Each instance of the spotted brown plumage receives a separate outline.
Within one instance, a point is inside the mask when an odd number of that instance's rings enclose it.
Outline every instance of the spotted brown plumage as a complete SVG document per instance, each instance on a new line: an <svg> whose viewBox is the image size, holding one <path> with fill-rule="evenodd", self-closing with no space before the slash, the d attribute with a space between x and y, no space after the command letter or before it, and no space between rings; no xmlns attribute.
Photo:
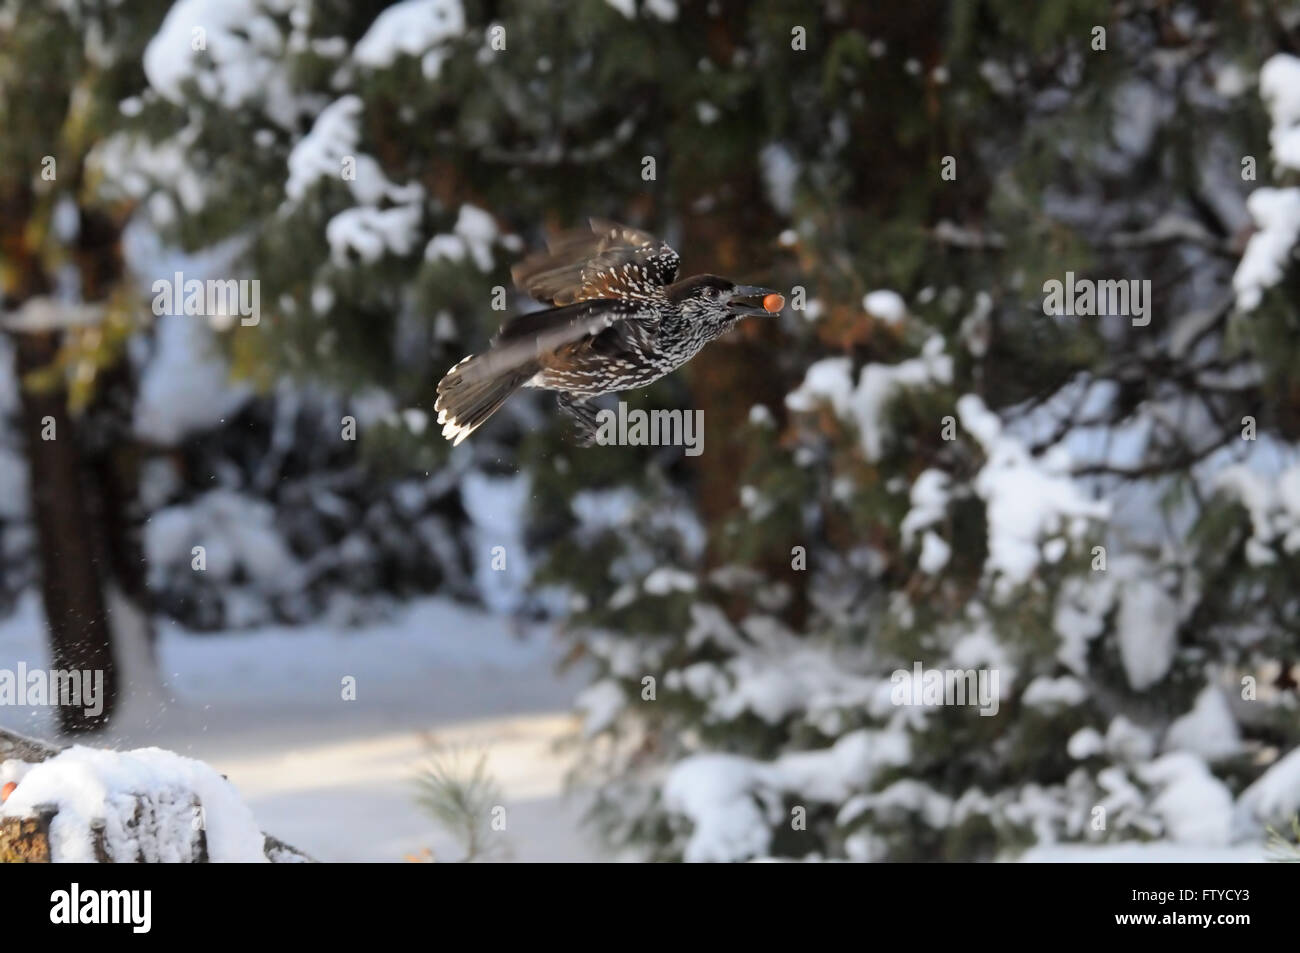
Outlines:
<svg viewBox="0 0 1300 953"><path fill-rule="evenodd" d="M560 408L576 422L582 442L590 444L595 434L595 412L587 401L604 394L646 386L683 365L746 315L778 312L784 301L779 294L760 287L740 286L726 278L704 274L677 281L679 257L671 247L644 231L593 218L589 229L564 233L549 242L547 251L530 256L511 270L517 288L551 307L516 317L505 324L484 353L463 358L439 383L436 408L443 435L457 445L487 420L519 386L556 390Z"/></svg>
<svg viewBox="0 0 1300 953"><path fill-rule="evenodd" d="M562 233L549 241L547 250L530 256L512 268L512 278L518 288L543 303L558 306L594 299L652 300L658 290L676 280L680 258L673 249L647 232L593 217L589 229L577 229Z"/></svg>

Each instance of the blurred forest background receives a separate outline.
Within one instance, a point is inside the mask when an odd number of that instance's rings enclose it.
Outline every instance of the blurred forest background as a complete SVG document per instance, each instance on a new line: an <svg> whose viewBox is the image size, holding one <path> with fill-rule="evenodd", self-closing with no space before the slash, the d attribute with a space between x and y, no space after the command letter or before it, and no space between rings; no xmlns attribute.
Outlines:
<svg viewBox="0 0 1300 953"><path fill-rule="evenodd" d="M159 625L214 632L366 627L420 598L482 606L500 631L544 622L584 679L575 781L593 794L588 820L616 847L650 859L739 860L762 856L985 860L1033 847L1153 842L1204 852L1260 843L1300 809L1297 572L1300 562L1300 315L1293 255L1300 224L1300 5L1266 0L892 3L650 0L346 2L342 0L0 0L0 274L6 347L0 468L0 584L10 612L37 593L55 664L113 670L120 709L137 690ZM705 449L576 446L550 400L525 393L454 451L429 420L437 379L522 305L508 268L554 230L608 217L657 232L682 253L684 274L709 271L783 290L790 305L777 320L749 320L678 373L624 398L637 407L704 410ZM892 672L924 668L997 670L999 708L898 706ZM1045 315L1044 282L1076 278L1150 281L1149 317ZM153 281L189 278L260 280L260 317L152 312ZM100 723L67 709L62 728L79 733Z"/></svg>

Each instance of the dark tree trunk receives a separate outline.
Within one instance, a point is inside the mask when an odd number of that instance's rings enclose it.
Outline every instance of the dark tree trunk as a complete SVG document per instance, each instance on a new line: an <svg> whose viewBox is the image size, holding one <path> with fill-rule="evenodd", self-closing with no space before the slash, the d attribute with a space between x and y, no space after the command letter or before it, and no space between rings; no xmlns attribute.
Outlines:
<svg viewBox="0 0 1300 953"><path fill-rule="evenodd" d="M105 696L102 712L97 716L87 715L81 706L58 706L59 722L63 732L82 732L102 727L111 716L117 695L117 681L95 532L98 508L91 502L73 420L67 411L66 396L62 389L37 392L25 385L22 389L21 420L30 471L30 496L41 564L41 587L52 652L52 666L57 669L102 671ZM20 379L28 372L49 366L58 349L58 332L14 333L17 371Z"/></svg>
<svg viewBox="0 0 1300 953"><path fill-rule="evenodd" d="M147 586L146 562L141 531L142 516L139 503L139 479L141 448L132 431L136 381L130 362L124 358L99 375L95 402L88 411L83 431L83 454L98 511L95 523L99 538L96 542L97 555L114 585L140 609L147 612L152 602Z"/></svg>
<svg viewBox="0 0 1300 953"><path fill-rule="evenodd" d="M749 318L725 338L715 343L688 368L693 403L704 412L705 452L695 459L698 510L705 525L712 529L706 562L712 567L728 561L717 545L719 528L737 513L739 480L752 459L752 451L742 439L752 406L767 406L779 421L784 415L784 385L778 364L780 333L773 319ZM774 229L770 223L751 223L757 227L737 229L731 216L712 218L684 216L686 224L682 254L687 261L703 262L718 273L747 280L770 265L771 250L747 235L770 235ZM786 614L787 621L798 628L806 619L805 573L794 570L789 550L764 552L754 561L770 578L786 582L793 597ZM741 209L763 207L757 199L758 182L753 182L736 200ZM750 607L736 607L739 615Z"/></svg>
<svg viewBox="0 0 1300 953"><path fill-rule="evenodd" d="M21 394L21 425L29 468L31 508L41 568L41 587L54 668L103 672L104 702L100 715L86 716L82 707L58 706L59 724L64 733L97 730L110 720L130 669L141 661L140 653L128 652L121 636L139 637L125 628L143 626L146 653L151 647L144 555L140 540L137 501L137 447L131 432L135 382L125 356L99 371L91 405L76 418L68 411L68 393L62 386L34 389L23 379L30 372L49 368L68 332L56 322L50 328L11 329ZM105 302L123 279L119 223L103 213L82 209L72 259L79 275L82 301ZM35 208L29 189L21 188L0 196L0 236L0 250L17 265L5 290L10 308L51 293L51 283L39 257L30 248L23 225ZM111 618L110 585L125 598L116 605L140 612L140 619Z"/></svg>
<svg viewBox="0 0 1300 953"><path fill-rule="evenodd" d="M778 421L784 418L785 385L778 362L781 335L775 318L754 317L742 321L736 329L712 345L687 367L693 402L703 413L706 451L694 459L697 483L696 500L701 519L711 532L705 562L713 568L730 560L719 544L721 527L737 513L741 478L754 457L743 436L752 406L768 406ZM742 281L753 281L769 269L773 259L772 236L780 229L762 196L762 185L755 169L749 175L731 179L724 185L702 183L703 190L716 189L722 198L716 215L697 215L688 210L698 196L688 192L678 216L684 228L680 251L693 270L708 270ZM786 621L798 629L807 619L806 573L794 570L789 549L773 550L758 554L752 563L772 579L786 583L793 598L784 613ZM729 610L736 618L752 610L752 606L734 605Z"/></svg>

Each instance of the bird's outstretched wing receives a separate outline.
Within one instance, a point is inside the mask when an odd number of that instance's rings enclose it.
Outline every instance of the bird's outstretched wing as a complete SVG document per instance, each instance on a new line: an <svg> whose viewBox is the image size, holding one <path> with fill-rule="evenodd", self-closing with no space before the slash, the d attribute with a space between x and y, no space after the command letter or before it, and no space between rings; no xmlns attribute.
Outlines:
<svg viewBox="0 0 1300 953"><path fill-rule="evenodd" d="M522 315L505 324L485 353L469 357L450 372L439 386L440 391L482 381L521 367L564 345L597 335L623 321L645 318L645 308L636 302L608 299L592 299L560 307Z"/></svg>
<svg viewBox="0 0 1300 953"><path fill-rule="evenodd" d="M516 287L538 300L558 306L594 299L646 300L654 296L661 287L676 281L680 257L671 247L647 232L602 219L589 219L590 229L576 229L559 234L549 241L547 250L528 257L511 270Z"/></svg>

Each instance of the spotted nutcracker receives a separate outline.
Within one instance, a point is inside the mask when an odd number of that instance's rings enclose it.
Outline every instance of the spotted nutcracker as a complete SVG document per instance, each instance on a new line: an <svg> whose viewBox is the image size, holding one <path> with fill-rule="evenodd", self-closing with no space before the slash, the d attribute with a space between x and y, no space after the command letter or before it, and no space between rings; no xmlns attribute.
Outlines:
<svg viewBox="0 0 1300 953"><path fill-rule="evenodd" d="M548 251L530 256L511 270L516 287L552 307L513 318L502 327L485 353L465 357L438 383L436 408L443 435L458 445L489 418L521 386L558 391L559 408L574 420L582 443L592 443L597 429L596 411L587 401L600 395L645 386L680 367L745 316L775 313L785 305L782 296L766 288L738 285L720 276L704 274L677 281L679 257L671 247L644 231L593 218L589 229L563 233L548 243Z"/></svg>

